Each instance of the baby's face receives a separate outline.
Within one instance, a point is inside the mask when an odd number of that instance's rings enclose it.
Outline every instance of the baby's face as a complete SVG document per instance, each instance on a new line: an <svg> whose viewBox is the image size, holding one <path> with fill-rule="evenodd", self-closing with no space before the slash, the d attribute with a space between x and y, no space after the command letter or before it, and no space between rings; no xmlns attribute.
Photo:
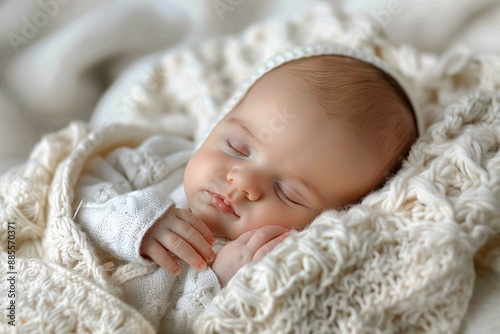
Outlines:
<svg viewBox="0 0 500 334"><path fill-rule="evenodd" d="M235 239L244 232L268 225L280 225L287 228L300 229L312 221L323 209L340 207L358 200L384 179L379 169L385 163L376 157L370 140L348 128L343 122L326 114L312 95L298 83L290 82L290 78L279 71L273 71L262 78L254 85L242 102L217 125L188 163L184 178L185 189L191 209L217 236Z"/></svg>

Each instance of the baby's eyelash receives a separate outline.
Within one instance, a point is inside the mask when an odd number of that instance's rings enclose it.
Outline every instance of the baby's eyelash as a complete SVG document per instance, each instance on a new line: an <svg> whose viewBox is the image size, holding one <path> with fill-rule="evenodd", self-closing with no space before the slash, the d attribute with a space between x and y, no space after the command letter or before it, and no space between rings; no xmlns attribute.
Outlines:
<svg viewBox="0 0 500 334"><path fill-rule="evenodd" d="M278 197L288 205L291 206L296 205L300 205L300 204L292 200L284 193L279 184L280 183L275 183L275 190Z"/></svg>
<svg viewBox="0 0 500 334"><path fill-rule="evenodd" d="M226 147L228 148L235 153L240 156L247 157L248 157L248 154L247 154L240 149L236 147L228 140L226 140Z"/></svg>

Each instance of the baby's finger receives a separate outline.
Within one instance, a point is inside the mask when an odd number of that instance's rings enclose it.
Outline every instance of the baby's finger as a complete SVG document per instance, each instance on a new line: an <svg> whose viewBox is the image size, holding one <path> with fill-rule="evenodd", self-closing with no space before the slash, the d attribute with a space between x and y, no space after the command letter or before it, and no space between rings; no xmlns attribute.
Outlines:
<svg viewBox="0 0 500 334"><path fill-rule="evenodd" d="M205 239L209 244L213 244L215 241L214 235L206 225L206 224L201 221L196 215L187 210L180 209L176 209L176 214L177 218L181 219L189 224L199 232Z"/></svg>
<svg viewBox="0 0 500 334"><path fill-rule="evenodd" d="M275 238L268 242L257 250L254 255L253 258L254 261L258 261L260 260L266 255L270 252L279 244L284 240L290 235L290 231L285 233Z"/></svg>
<svg viewBox="0 0 500 334"><path fill-rule="evenodd" d="M251 230L242 234L235 240L233 242L244 245L247 244L250 239L254 234L257 230Z"/></svg>
<svg viewBox="0 0 500 334"><path fill-rule="evenodd" d="M260 248L268 242L277 237L289 231L289 230L283 227L276 225L270 225L264 227L257 230L250 239L247 244L248 248L254 253Z"/></svg>
<svg viewBox="0 0 500 334"><path fill-rule="evenodd" d="M185 241L200 255L201 255L206 262L211 262L215 259L216 255L211 246L207 241L200 233L199 231L195 229L192 225L179 219L179 223L171 226L170 230L180 237Z"/></svg>
<svg viewBox="0 0 500 334"><path fill-rule="evenodd" d="M155 239L161 244L168 250L183 260L195 269L199 271L206 269L207 263L195 249L185 240L183 238L172 231L169 230L159 236Z"/></svg>
<svg viewBox="0 0 500 334"><path fill-rule="evenodd" d="M142 252L143 254L148 256L152 260L165 269L174 275L178 275L181 271L181 267L169 253L159 242L155 240L151 240L151 241L143 245Z"/></svg>

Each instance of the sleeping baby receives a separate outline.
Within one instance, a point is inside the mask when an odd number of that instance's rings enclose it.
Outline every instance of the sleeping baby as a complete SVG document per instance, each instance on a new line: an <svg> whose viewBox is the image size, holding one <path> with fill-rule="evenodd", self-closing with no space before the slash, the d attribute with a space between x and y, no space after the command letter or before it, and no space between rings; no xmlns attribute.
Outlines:
<svg viewBox="0 0 500 334"><path fill-rule="evenodd" d="M160 135L150 137L137 147L120 147L104 156L94 156L87 164L78 182L76 203L79 207L75 219L100 251L114 258L137 266L136 273L122 284L123 299L144 315L159 332L183 333L192 331L191 327L195 319L242 266L261 259L293 231L305 228L321 212L328 209L345 209L382 185L391 174L395 173L418 135L419 129L416 110L400 79L377 58L341 47L330 46L311 52L289 52L275 58L260 70L227 113L221 115L199 147L195 148L192 142L182 138Z"/></svg>

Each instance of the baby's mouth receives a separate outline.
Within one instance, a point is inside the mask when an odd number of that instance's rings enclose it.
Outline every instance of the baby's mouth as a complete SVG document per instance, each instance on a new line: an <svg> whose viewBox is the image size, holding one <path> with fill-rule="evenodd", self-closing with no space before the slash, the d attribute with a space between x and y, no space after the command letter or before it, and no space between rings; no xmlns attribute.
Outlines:
<svg viewBox="0 0 500 334"><path fill-rule="evenodd" d="M219 209L221 211L232 214L238 217L239 218L240 217L235 211L233 206L229 200L227 199L222 195L208 191L207 191L209 199L212 205Z"/></svg>

